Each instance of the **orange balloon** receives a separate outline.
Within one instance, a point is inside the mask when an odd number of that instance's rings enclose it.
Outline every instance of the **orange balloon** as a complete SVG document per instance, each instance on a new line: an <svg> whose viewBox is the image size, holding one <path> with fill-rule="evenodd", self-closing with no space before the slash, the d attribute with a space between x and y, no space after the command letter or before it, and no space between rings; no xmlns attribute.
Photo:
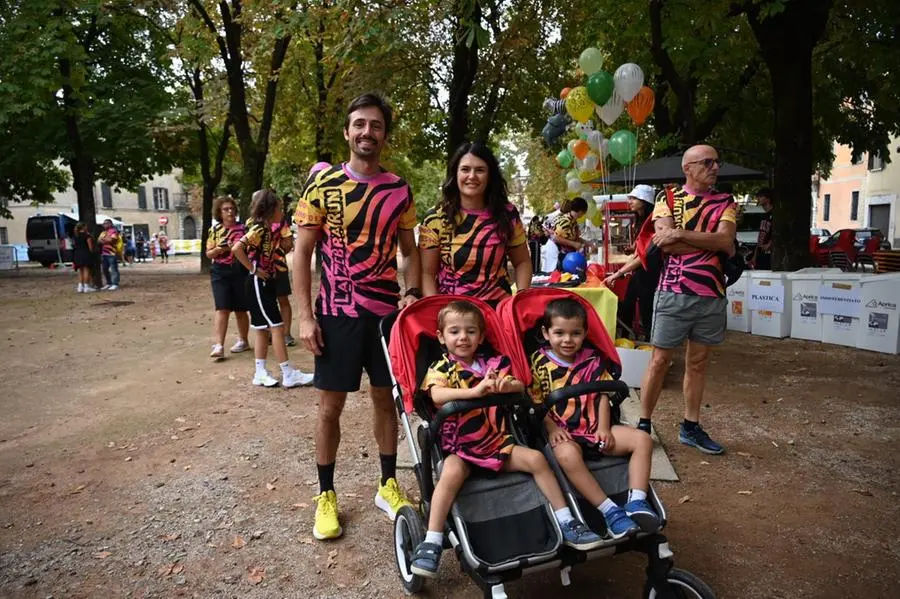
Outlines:
<svg viewBox="0 0 900 599"><path fill-rule="evenodd" d="M651 88L647 86L643 86L632 100L626 103L627 111L636 125L643 125L653 110L655 103L655 94Z"/></svg>
<svg viewBox="0 0 900 599"><path fill-rule="evenodd" d="M582 140L578 140L574 145L573 150L573 154L578 158L583 160L587 156L590 151L590 146L586 141Z"/></svg>
<svg viewBox="0 0 900 599"><path fill-rule="evenodd" d="M568 95L571 90L572 89L568 87L561 89L560 95L560 99L566 99Z"/></svg>

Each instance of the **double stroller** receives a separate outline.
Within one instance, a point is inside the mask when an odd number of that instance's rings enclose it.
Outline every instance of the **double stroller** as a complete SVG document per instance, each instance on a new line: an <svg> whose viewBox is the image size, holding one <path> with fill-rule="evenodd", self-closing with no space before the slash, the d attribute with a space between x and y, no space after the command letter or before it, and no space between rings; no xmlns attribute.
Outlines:
<svg viewBox="0 0 900 599"><path fill-rule="evenodd" d="M417 510L407 506L398 511L394 525L395 556L404 590L411 595L421 590L425 580L410 570L415 549L425 538L425 526L435 485L440 476L443 459L439 438L442 422L451 415L489 406L506 406L509 427L518 443L541 450L554 470L572 513L605 539L602 545L585 553L564 545L561 531L548 502L530 475L516 472L494 472L474 467L453 503L445 528L447 542L454 549L463 570L478 584L486 598L506 598L504 584L531 571L558 569L563 586L569 586L571 567L595 558L631 551L643 552L648 559L643 597L712 599L715 595L707 585L688 572L673 567L673 554L662 531L666 520L665 509L651 486L647 496L661 520L660 531L614 540L607 532L604 520L598 509L586 503L566 478L554 457L541 423L550 406L587 393L605 393L610 397L613 419L618 420L619 405L628 395L628 386L619 380L582 383L554 391L543 405L535 405L526 393L498 394L476 400L447 402L437 409L420 387L429 366L443 353L436 335L439 311L451 301L465 300L479 307L487 322L483 352L504 354L510 358L514 376L528 385L532 377L527 356L538 347L544 310L549 301L569 297L584 304L589 317L587 341L607 359L607 371L617 380L621 369L615 348L591 303L564 289L544 288L523 291L501 303L496 312L484 302L470 297L436 296L425 298L381 320L380 330L393 378L393 395L410 449L421 500ZM587 466L606 493L620 505L628 492L628 465L627 458L585 455ZM411 429L410 415L414 413L422 419L416 430Z"/></svg>

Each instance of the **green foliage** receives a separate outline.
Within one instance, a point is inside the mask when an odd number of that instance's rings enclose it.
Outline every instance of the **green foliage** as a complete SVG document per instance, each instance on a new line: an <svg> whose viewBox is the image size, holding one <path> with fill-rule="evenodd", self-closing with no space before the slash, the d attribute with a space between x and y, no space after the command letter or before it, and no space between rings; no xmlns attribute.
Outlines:
<svg viewBox="0 0 900 599"><path fill-rule="evenodd" d="M165 49L161 37L133 10L130 2L119 1L74 0L67 2L31 0L11 5L0 20L0 122L0 144L4 149L0 164L0 193L15 201L50 201L52 193L66 184L58 165L70 165L79 155L89 157L95 175L114 186L133 189L151 174L171 170L176 155L157 132L165 128L165 114L174 100L167 88L171 80L165 59Z"/></svg>

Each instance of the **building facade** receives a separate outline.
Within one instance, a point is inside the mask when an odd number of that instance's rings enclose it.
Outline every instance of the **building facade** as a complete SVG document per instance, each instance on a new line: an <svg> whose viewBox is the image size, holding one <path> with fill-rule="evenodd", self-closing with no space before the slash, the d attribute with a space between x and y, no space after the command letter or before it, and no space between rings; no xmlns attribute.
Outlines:
<svg viewBox="0 0 900 599"><path fill-rule="evenodd" d="M154 233L165 230L171 239L200 239L201 217L192 210L190 196L180 182L181 170L177 169L169 173L153 177L133 191L113 189L104 182L96 182L94 190L94 195L97 214L117 219L134 226L135 233L142 231L148 239ZM77 218L78 209L76 191L70 187L62 192L55 194L53 203L33 206L27 203L10 203L8 207L14 218L0 220L0 244L26 244L26 224L29 216L67 213Z"/></svg>
<svg viewBox="0 0 900 599"><path fill-rule="evenodd" d="M900 154L897 149L900 139L892 138L889 146L891 162L886 161L878 155L868 154L853 163L851 148L835 144L835 160L830 177L819 179L814 199L814 226L834 232L841 229L879 228L894 248L900 248L900 228L897 221L900 210Z"/></svg>

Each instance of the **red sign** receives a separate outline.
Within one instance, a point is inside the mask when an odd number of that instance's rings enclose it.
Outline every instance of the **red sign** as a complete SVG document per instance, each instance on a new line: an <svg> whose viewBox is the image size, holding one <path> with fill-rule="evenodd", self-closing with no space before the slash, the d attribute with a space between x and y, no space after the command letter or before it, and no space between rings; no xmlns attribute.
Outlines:
<svg viewBox="0 0 900 599"><path fill-rule="evenodd" d="M160 225L164 225L163 226L168 224L169 220L168 216L164 215L162 215L158 217L158 221Z"/></svg>

